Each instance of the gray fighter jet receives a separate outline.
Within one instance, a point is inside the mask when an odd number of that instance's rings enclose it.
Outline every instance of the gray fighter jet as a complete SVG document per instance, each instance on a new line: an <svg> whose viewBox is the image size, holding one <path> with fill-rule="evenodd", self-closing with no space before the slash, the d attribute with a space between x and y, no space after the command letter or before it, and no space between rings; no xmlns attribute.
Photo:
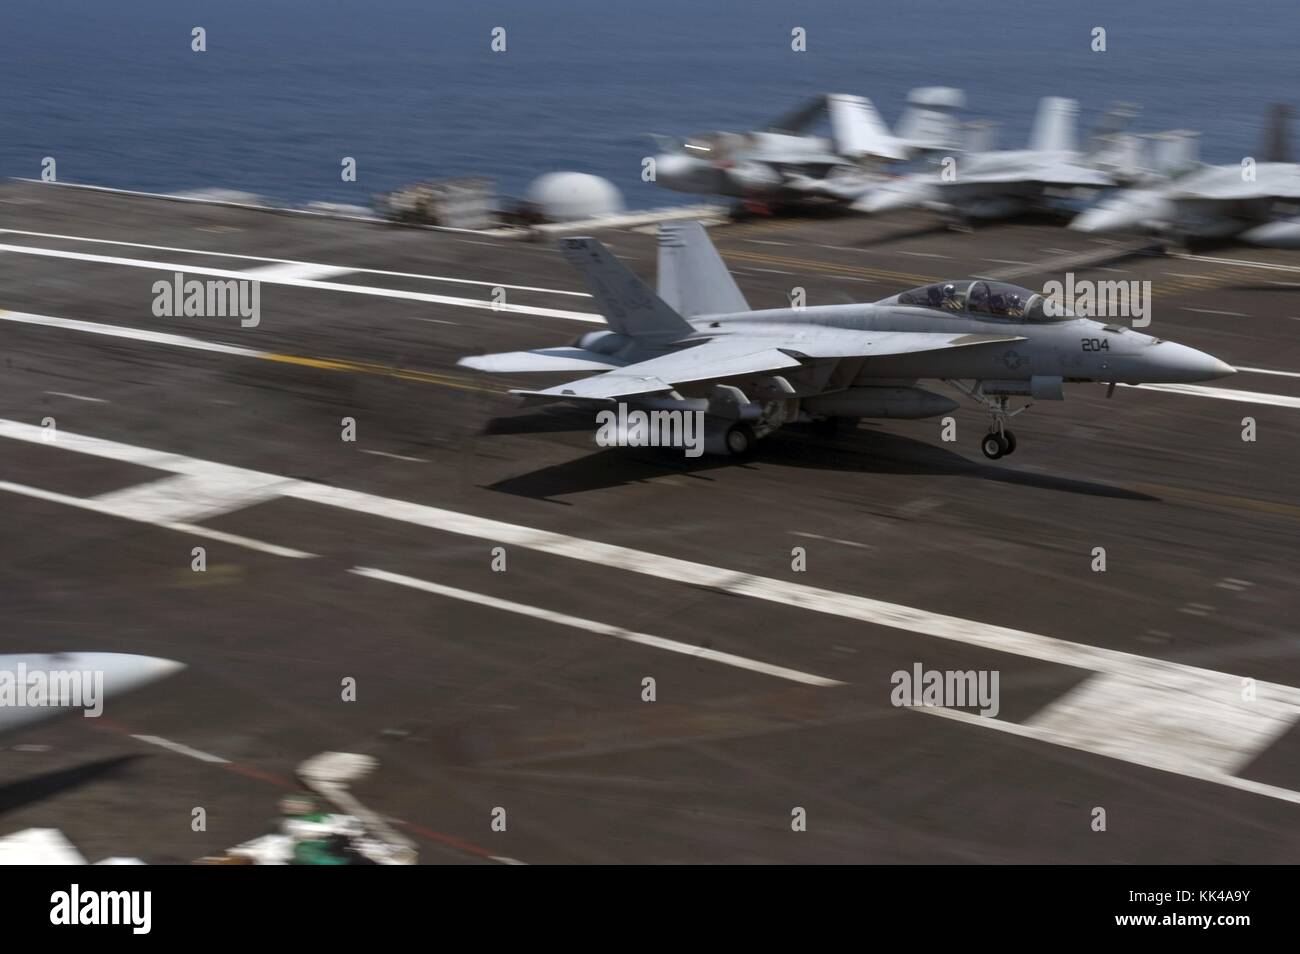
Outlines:
<svg viewBox="0 0 1300 954"><path fill-rule="evenodd" d="M1071 221L1070 229L1087 232L1148 231L1181 242L1235 239L1252 245L1300 249L1300 164L1287 161L1287 110L1279 105L1272 111L1259 161L1217 166L1202 166L1159 185L1124 190L1109 196Z"/></svg>
<svg viewBox="0 0 1300 954"><path fill-rule="evenodd" d="M865 194L853 205L857 210L873 213L922 205L963 221L999 219L1072 201L1078 194L1087 194L1119 184L1131 170L1121 168L1122 157L1115 147L1121 131L1133 112L1125 106L1108 114L1086 150L1080 150L1076 129L1077 101L1057 97L1041 99L1027 150L969 151L958 157L950 157L937 169L917 172Z"/></svg>
<svg viewBox="0 0 1300 954"><path fill-rule="evenodd" d="M700 412L706 452L744 454L757 439L788 423L870 418L923 418L946 414L958 406L952 399L917 386L921 380L943 380L988 409L991 424L980 446L988 458L999 458L1017 447L1007 419L1025 409L1008 407L1011 397L1059 400L1072 382L1138 383L1198 382L1234 373L1234 369L1213 356L1118 325L1074 316L1062 305L1028 289L988 280L954 280L917 288L873 303L751 310L700 224L692 222L660 226L657 295L593 238L562 238L562 255L583 274L609 329L583 335L569 346L462 358L460 365L494 373L589 371L600 373L553 387L513 391L533 402L564 401L606 407L620 403L638 409Z"/></svg>
<svg viewBox="0 0 1300 954"><path fill-rule="evenodd" d="M882 164L901 161L922 152L954 148L956 132L955 115L965 101L960 90L941 87L913 89L896 134L891 133L868 98L841 94L820 96L762 130L747 133L713 132L678 141L657 136L662 151L655 159L655 183L674 191L729 196L768 206L811 203L851 204L885 180L879 171ZM808 131L822 117L829 121L830 137L813 136Z"/></svg>

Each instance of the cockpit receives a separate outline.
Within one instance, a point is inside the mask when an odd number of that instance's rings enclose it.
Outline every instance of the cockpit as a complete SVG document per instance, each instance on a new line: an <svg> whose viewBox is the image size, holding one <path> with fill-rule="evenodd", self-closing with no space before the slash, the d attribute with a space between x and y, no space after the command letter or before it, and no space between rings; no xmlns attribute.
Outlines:
<svg viewBox="0 0 1300 954"><path fill-rule="evenodd" d="M982 280L966 280L955 282L945 282L919 287L902 293L884 302L963 314L978 318L984 316L1007 320L1045 322L1070 319L1074 316L1058 302L1025 288L1002 282Z"/></svg>

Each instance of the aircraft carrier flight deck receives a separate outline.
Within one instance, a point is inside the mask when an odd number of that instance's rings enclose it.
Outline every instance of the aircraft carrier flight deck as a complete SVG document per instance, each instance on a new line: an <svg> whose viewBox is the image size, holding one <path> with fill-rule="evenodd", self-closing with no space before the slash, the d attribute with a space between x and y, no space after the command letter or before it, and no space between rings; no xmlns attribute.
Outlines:
<svg viewBox="0 0 1300 954"><path fill-rule="evenodd" d="M103 719L72 718L5 740L0 807L10 828L60 828L85 855L186 863L264 832L301 761L326 751L370 754L379 765L354 791L437 863L912 862L1297 863L1300 853L1300 666L1294 653L1296 540L1300 538L1300 262L1295 253L1230 246L1188 252L1026 220L957 233L924 211L869 217L756 218L713 226L709 233L753 307L786 307L796 286L812 305L875 300L943 278L986 276L1033 288L1062 274L1152 282L1152 333L1222 357L1238 374L1201 387L1076 386L1014 418L1020 450L1000 461L980 455L986 412L962 398L952 442L938 419L870 422L831 434L798 425L769 435L744 459L595 445L592 411L522 404L507 390L537 386L530 376L487 377L456 365L461 356L565 344L603 321L550 235L538 242L11 181L0 187L0 560L9 570L0 605L9 651L103 650L179 659L185 672L110 706ZM891 704L891 673L924 669L999 671L998 715ZM258 280L261 319L156 317L153 286L175 276ZM639 226L592 232L643 279L655 276L655 230ZM1258 705L1223 703L1225 686L1258 692Z"/></svg>

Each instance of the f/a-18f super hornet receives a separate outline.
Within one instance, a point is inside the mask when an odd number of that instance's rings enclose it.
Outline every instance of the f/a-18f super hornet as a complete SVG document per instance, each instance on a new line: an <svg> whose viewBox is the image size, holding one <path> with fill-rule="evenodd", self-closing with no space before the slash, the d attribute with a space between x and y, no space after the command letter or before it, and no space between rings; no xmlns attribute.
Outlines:
<svg viewBox="0 0 1300 954"><path fill-rule="evenodd" d="M923 206L962 220L991 220L1055 206L1081 192L1092 192L1117 185L1138 170L1127 168L1127 141L1119 135L1134 112L1125 105L1107 114L1086 151L1079 148L1076 127L1078 103L1070 99L1046 96L1040 103L1027 150L970 151L958 157L947 157L937 169L916 172L877 189L862 198L855 207L874 214L892 209Z"/></svg>
<svg viewBox="0 0 1300 954"><path fill-rule="evenodd" d="M913 89L895 134L890 132L869 98L840 94L823 95L771 124L766 130L745 133L713 132L678 141L656 136L663 151L655 159L655 182L676 191L733 197L768 206L809 203L850 204L884 181L878 170L882 164L905 160L919 153L955 148L957 131L956 113L964 103L962 91L944 87ZM829 121L830 137L812 136L808 131L823 116Z"/></svg>
<svg viewBox="0 0 1300 954"><path fill-rule="evenodd" d="M561 238L562 255L583 274L609 329L583 335L569 346L462 358L460 365L491 372L595 371L595 375L548 388L513 391L533 402L563 401L607 407L619 402L638 409L700 412L706 452L740 455L758 439L787 423L869 418L927 418L956 410L955 400L917 386L923 380L944 380L988 409L991 424L980 445L987 458L999 458L1016 450L1016 440L1006 421L1025 408L1009 409L1010 397L1062 400L1066 382L1132 383L1193 383L1235 373L1233 368L1213 356L1118 325L1075 316L1064 306L1026 288L978 279L934 283L871 303L751 310L700 224L688 221L660 226L657 295L592 237Z"/></svg>
<svg viewBox="0 0 1300 954"><path fill-rule="evenodd" d="M1182 242L1234 239L1259 246L1300 249L1300 163L1288 161L1286 107L1274 107L1259 158L1224 166L1202 166L1163 183L1114 193L1078 216L1069 228L1088 233L1136 230L1155 233Z"/></svg>

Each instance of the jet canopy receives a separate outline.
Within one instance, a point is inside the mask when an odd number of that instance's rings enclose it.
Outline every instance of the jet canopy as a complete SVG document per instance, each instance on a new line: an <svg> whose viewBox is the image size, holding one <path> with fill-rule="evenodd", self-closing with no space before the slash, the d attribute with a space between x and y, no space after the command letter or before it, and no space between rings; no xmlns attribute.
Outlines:
<svg viewBox="0 0 1300 954"><path fill-rule="evenodd" d="M1002 282L982 280L962 280L931 284L906 291L881 303L926 308L965 315L976 318L985 316L1007 320L1041 322L1067 319L1074 316L1055 302L1049 303L1043 295L1026 288Z"/></svg>

